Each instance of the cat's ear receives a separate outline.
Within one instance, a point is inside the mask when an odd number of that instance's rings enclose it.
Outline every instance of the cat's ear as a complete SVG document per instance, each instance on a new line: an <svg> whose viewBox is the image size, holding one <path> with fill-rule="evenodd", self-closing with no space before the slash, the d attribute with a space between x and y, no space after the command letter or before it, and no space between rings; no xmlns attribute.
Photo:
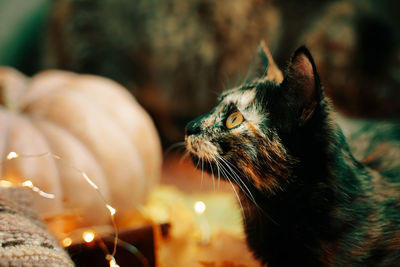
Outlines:
<svg viewBox="0 0 400 267"><path fill-rule="evenodd" d="M297 113L299 125L303 125L312 117L317 106L322 96L322 90L318 73L317 72L315 64L309 50L304 46L302 46L296 50L291 59L284 76L284 80L282 84L282 89L286 91L287 100L293 105L295 106Z"/></svg>
<svg viewBox="0 0 400 267"><path fill-rule="evenodd" d="M260 44L258 49L265 72L266 80L272 81L277 83L281 83L283 80L283 75L281 71L274 61L271 53L269 49L264 40L261 40Z"/></svg>

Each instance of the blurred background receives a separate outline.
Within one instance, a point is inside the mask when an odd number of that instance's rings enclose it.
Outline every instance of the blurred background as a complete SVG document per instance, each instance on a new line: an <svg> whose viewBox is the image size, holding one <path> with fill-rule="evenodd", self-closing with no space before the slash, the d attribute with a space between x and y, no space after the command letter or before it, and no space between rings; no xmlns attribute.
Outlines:
<svg viewBox="0 0 400 267"><path fill-rule="evenodd" d="M192 163L178 154L166 153L171 145L183 140L185 123L214 107L219 92L254 76L259 68L257 48L261 39L266 41L279 67L283 70L292 53L298 46L306 44L313 55L327 95L331 97L336 108L347 117L368 119L400 121L400 26L398 1L390 0L302 1L286 0L30 0L0 0L0 65L12 66L30 77L45 69L58 69L93 74L113 79L126 87L153 118L163 145L163 166L154 181L161 177L160 185L153 188L145 205L151 224L166 223L172 225L169 237L155 246L159 260L166 267L185 266L259 266L246 248L238 206L230 184L217 182L199 171L195 171ZM162 157L159 149L152 149L148 141L141 137L134 145L141 148L144 142L149 152L139 163L145 165ZM133 216L124 226L134 229L144 223ZM192 208L200 199L208 210L201 214ZM117 193L125 187L123 183L117 185ZM390 162L396 162L399 154L394 154ZM133 129L143 129L132 121ZM349 120L348 126L354 126L356 120ZM229 260L230 264L214 264ZM79 189L76 194L82 193L86 189ZM152 235L146 241L153 240Z"/></svg>
<svg viewBox="0 0 400 267"><path fill-rule="evenodd" d="M239 0L134 0L0 0L0 65L10 65L30 76L43 69L54 68L99 75L111 78L124 85L130 91L152 116L160 133L164 148L183 139L183 128L188 121L210 109L215 103L217 94L228 87L241 82L252 72L260 39L266 40L279 66L283 69L293 50L301 44L306 44L312 52L327 93L332 99L337 109L350 117L383 118L400 118L400 63L398 1L390 0L307 1Z"/></svg>

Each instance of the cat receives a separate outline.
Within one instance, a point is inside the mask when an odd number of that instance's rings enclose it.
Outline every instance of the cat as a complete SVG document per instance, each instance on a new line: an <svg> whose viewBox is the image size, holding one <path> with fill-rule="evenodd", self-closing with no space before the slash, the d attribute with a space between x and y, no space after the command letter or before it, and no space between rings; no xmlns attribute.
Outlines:
<svg viewBox="0 0 400 267"><path fill-rule="evenodd" d="M400 266L400 170L393 161L389 169L370 168L377 146L369 146L358 151L369 152L370 160L362 161L354 157L343 133L336 120L332 105L325 95L314 61L308 49L303 46L294 51L282 78L270 79L267 63L267 75L223 92L218 99L218 103L211 111L188 123L185 129L185 145L191 156L193 162L215 176L235 184L234 188L242 209L243 224L247 243L254 255L263 265L273 266ZM399 144L395 139L392 148ZM199 164L200 160L211 164ZM366 137L360 133L357 137Z"/></svg>

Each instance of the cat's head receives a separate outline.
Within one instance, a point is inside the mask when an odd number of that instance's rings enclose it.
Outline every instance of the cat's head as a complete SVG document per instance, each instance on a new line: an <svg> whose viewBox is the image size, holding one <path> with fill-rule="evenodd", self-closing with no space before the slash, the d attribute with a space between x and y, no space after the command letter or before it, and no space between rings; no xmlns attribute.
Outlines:
<svg viewBox="0 0 400 267"><path fill-rule="evenodd" d="M290 178L292 167L297 162L287 145L282 139L288 136L292 136L306 128L311 124L319 110L324 98L316 68L310 53L305 47L300 47L293 55L283 76L283 81L270 81L267 76L228 90L220 95L218 103L209 113L203 115L188 123L186 129L185 144L192 157L194 164L214 174L230 180L240 185L253 186L261 190L266 190L273 192L282 187L286 180ZM204 164L197 164L203 160Z"/></svg>

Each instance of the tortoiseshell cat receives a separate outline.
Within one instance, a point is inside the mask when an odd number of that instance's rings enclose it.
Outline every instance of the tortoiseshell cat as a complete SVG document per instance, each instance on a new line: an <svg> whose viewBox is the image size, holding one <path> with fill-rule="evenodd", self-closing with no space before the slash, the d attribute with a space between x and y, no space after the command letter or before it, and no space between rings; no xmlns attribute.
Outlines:
<svg viewBox="0 0 400 267"><path fill-rule="evenodd" d="M309 51L301 46L293 55L281 82L274 82L265 77L229 90L221 94L218 105L208 113L190 122L186 128L185 144L195 163L200 160L211 163L206 171L222 177L238 186L239 201L242 205L244 226L248 245L258 259L269 266L400 266L400 180L398 167L377 171L367 166L371 159L363 163L355 159L338 124L330 103L324 95L316 67Z"/></svg>

